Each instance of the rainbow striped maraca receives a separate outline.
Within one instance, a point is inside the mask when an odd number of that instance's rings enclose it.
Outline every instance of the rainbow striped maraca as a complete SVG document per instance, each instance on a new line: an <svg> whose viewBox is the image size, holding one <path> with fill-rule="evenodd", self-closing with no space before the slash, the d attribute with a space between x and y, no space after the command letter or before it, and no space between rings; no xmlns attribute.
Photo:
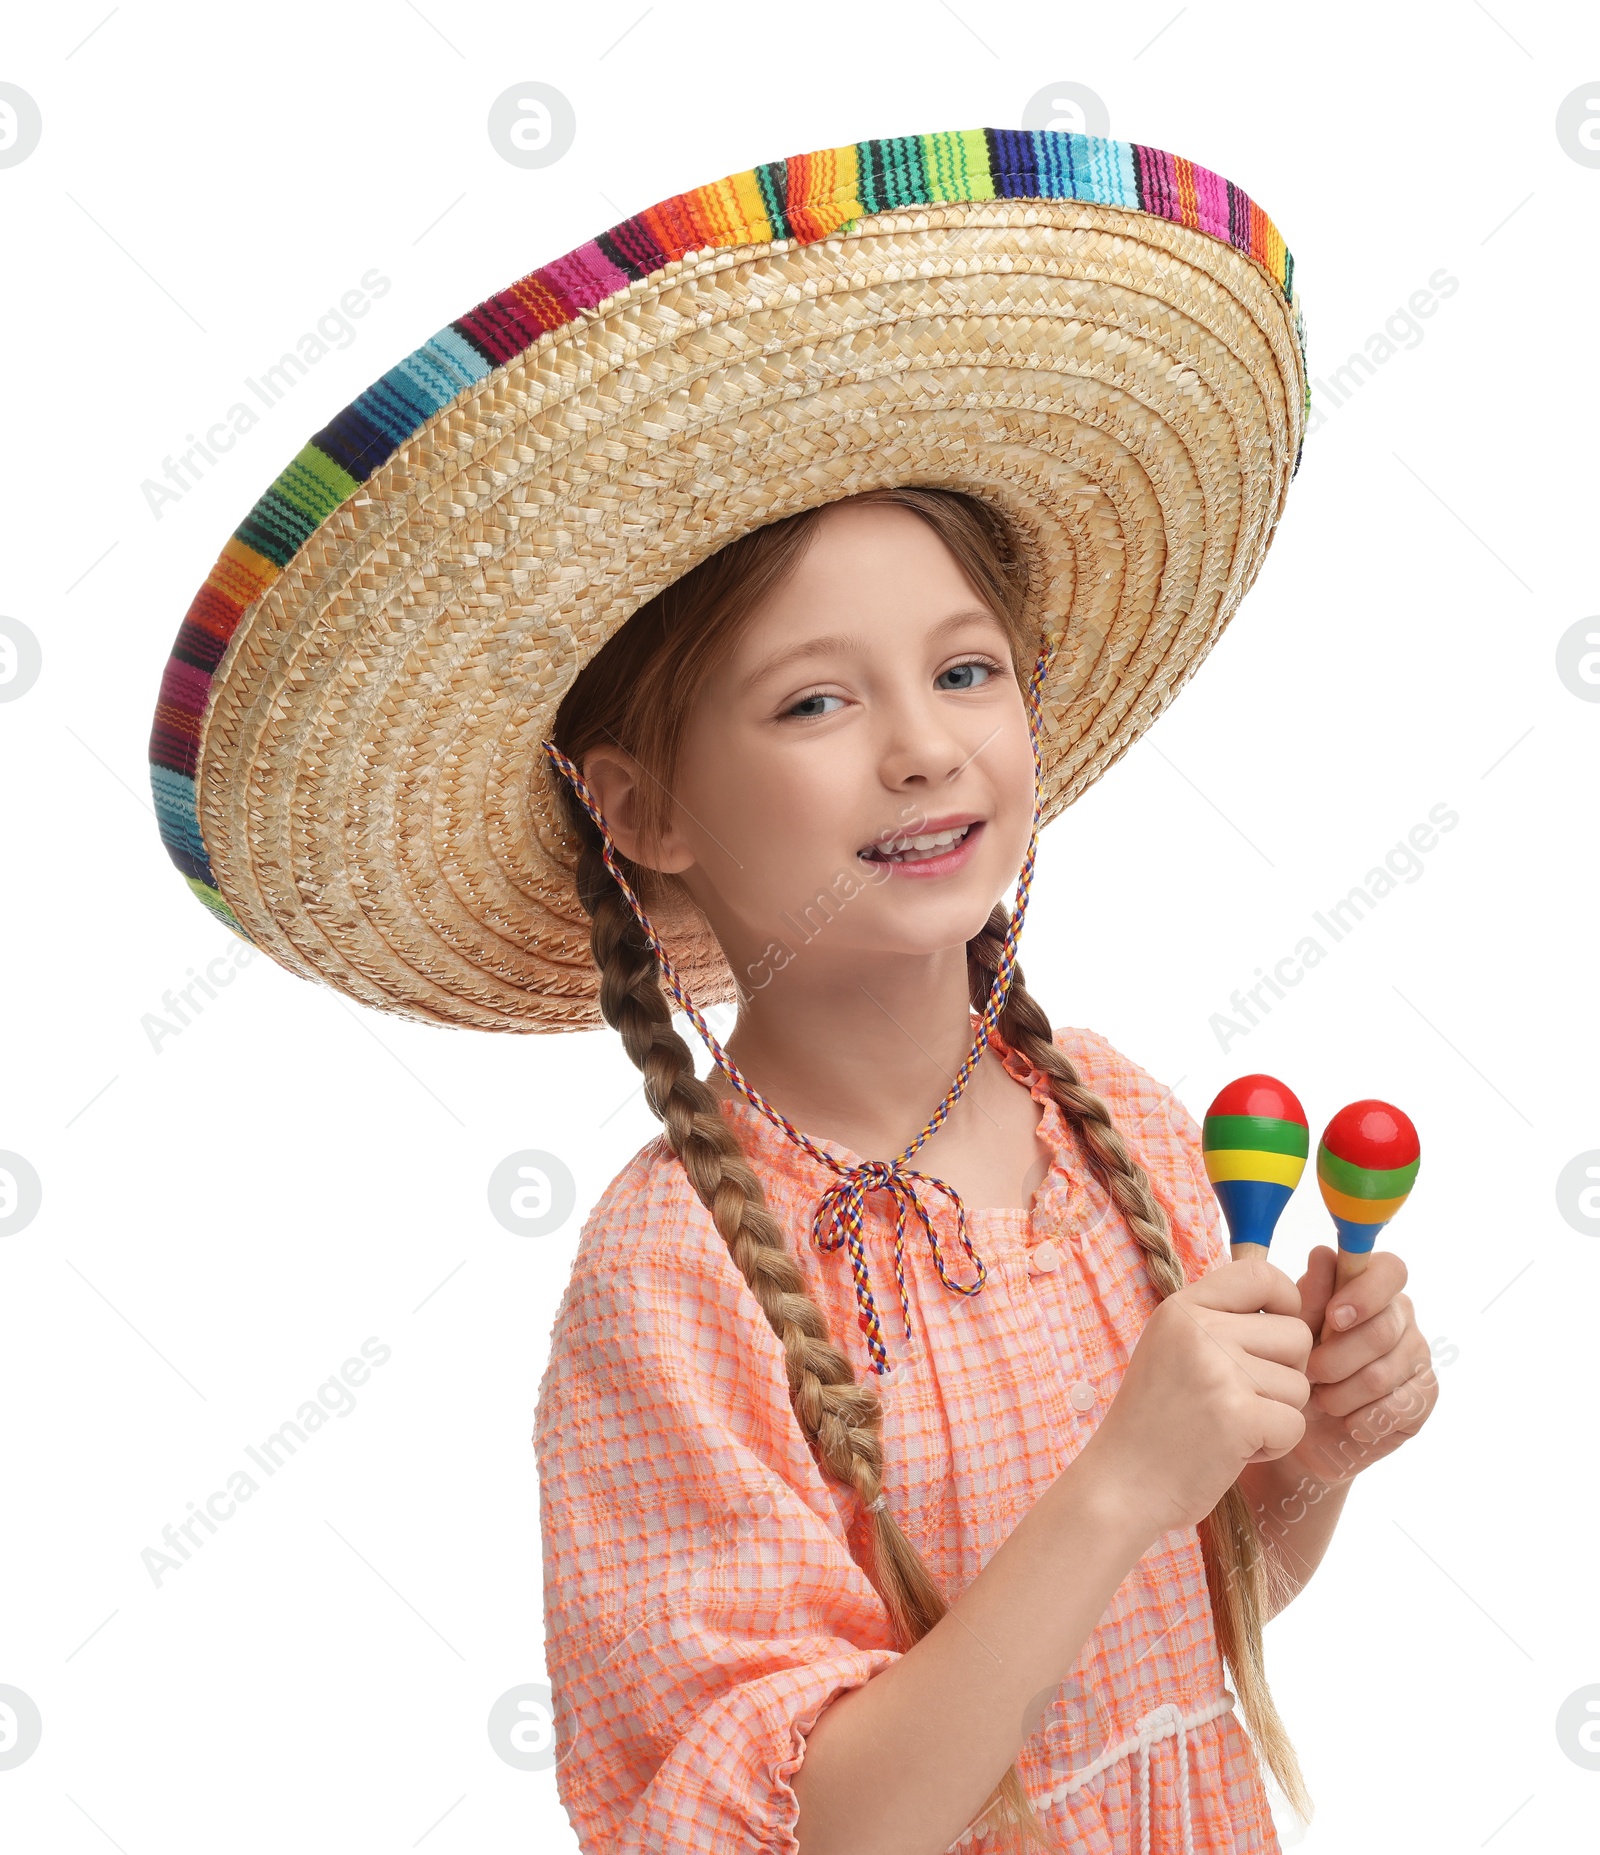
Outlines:
<svg viewBox="0 0 1600 1855"><path fill-rule="evenodd" d="M1309 1129L1304 1110L1292 1090L1273 1077L1257 1074L1239 1078L1223 1088L1209 1107L1202 1126L1202 1147L1208 1176L1218 1196L1229 1231L1232 1258L1238 1260L1248 1244L1267 1250L1280 1214L1301 1177L1309 1150Z"/></svg>
<svg viewBox="0 0 1600 1855"><path fill-rule="evenodd" d="M1339 1232L1335 1292L1364 1268L1378 1231L1394 1217L1410 1192L1420 1164L1420 1143L1414 1125L1402 1110L1378 1099L1365 1099L1345 1106L1330 1120L1317 1150L1317 1175L1322 1195Z"/></svg>

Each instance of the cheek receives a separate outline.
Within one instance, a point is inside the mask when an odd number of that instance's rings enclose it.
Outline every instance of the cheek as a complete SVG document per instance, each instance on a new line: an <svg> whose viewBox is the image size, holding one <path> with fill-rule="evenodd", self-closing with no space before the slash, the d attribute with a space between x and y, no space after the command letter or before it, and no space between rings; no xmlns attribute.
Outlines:
<svg viewBox="0 0 1600 1855"><path fill-rule="evenodd" d="M1026 850L1032 822L1035 769L1031 744L1024 728L1020 736L1012 735L1004 761L996 768L997 808L1006 828L1004 834L1019 860Z"/></svg>
<svg viewBox="0 0 1600 1855"><path fill-rule="evenodd" d="M841 755L765 754L749 751L716 769L700 769L682 784L686 830L697 860L720 893L757 907L766 900L779 907L840 873L839 818L850 815L852 796L860 793Z"/></svg>

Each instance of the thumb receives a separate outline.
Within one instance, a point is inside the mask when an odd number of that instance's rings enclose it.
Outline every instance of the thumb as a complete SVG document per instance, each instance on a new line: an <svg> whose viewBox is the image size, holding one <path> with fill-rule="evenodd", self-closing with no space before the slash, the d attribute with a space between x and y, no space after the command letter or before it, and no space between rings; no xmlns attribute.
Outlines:
<svg viewBox="0 0 1600 1855"><path fill-rule="evenodd" d="M1333 1297L1337 1252L1328 1245L1316 1245L1309 1253L1306 1270L1297 1284L1301 1298L1301 1318L1308 1324L1314 1337L1320 1337L1327 1305Z"/></svg>

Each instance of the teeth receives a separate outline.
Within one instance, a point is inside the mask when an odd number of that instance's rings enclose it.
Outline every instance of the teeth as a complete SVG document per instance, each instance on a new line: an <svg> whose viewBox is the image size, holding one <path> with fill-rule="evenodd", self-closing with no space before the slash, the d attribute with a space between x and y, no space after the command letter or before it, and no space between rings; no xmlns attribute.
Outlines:
<svg viewBox="0 0 1600 1855"><path fill-rule="evenodd" d="M926 833L894 838L878 847L877 855L886 860L915 860L943 853L964 839L970 827L964 826L936 833Z"/></svg>

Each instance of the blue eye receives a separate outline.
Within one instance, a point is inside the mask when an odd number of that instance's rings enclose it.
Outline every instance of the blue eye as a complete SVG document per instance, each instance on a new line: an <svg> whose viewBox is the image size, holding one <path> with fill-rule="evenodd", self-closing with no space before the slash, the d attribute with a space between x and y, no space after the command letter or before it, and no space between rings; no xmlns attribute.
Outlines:
<svg viewBox="0 0 1600 1855"><path fill-rule="evenodd" d="M940 675L936 683L938 687L957 690L977 687L993 674L993 666L982 660L971 660L951 667ZM946 681L947 677L958 680Z"/></svg>
<svg viewBox="0 0 1600 1855"><path fill-rule="evenodd" d="M831 701L837 703L843 701L840 697L824 692L820 692L800 699L785 711L786 715L802 718L812 718L830 712L815 705Z"/></svg>

